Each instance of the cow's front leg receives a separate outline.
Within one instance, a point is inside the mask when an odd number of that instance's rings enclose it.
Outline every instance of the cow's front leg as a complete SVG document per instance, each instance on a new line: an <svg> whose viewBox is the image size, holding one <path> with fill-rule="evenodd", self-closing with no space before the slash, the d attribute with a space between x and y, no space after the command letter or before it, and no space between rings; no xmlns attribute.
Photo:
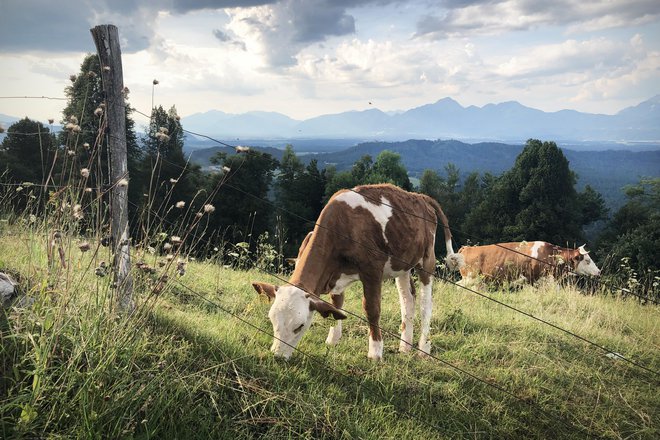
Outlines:
<svg viewBox="0 0 660 440"><path fill-rule="evenodd" d="M396 283L399 294L401 314L401 340L399 346L399 352L409 352L413 347L413 331L415 308L415 298L412 290L411 277L410 271L396 278Z"/></svg>
<svg viewBox="0 0 660 440"><path fill-rule="evenodd" d="M326 340L326 344L331 345L336 345L339 341L342 335L342 320L336 320L334 326L329 329L329 332ZM343 308L344 299L343 292L338 294L331 294L331 299L334 306L339 309Z"/></svg>
<svg viewBox="0 0 660 440"><path fill-rule="evenodd" d="M369 345L368 358L375 360L382 360L383 346L382 334L379 326L379 322L381 309L381 295L380 282L376 283L363 283L364 289L363 306L369 325Z"/></svg>
<svg viewBox="0 0 660 440"><path fill-rule="evenodd" d="M421 279L420 306L421 328L419 344L420 354L422 356L430 355L431 349L431 344L429 338L431 318L432 316L432 278L427 276L427 280Z"/></svg>

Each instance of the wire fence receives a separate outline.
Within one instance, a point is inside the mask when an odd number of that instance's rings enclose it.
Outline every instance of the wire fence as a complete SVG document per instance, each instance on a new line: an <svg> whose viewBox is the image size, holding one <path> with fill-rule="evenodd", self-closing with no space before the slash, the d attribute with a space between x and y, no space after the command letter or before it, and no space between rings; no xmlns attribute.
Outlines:
<svg viewBox="0 0 660 440"><path fill-rule="evenodd" d="M657 377L660 373L652 369L619 354L608 348L566 329L468 287L460 285L444 277L440 277L445 281L480 297L541 323L592 346L604 351L609 355L613 355L629 364ZM537 402L528 398L520 397L498 384L480 377L437 356L424 352L428 356L434 360L476 381L494 389L522 403L529 405L550 419L556 420L568 427L588 436L593 436L590 432L581 427L575 425L560 415L550 413ZM252 194L230 183L231 175L227 175L215 189L216 193L222 185L267 204L280 211L299 218L302 221L313 224L318 227L327 229L330 233L341 234L331 230L325 226L286 210L271 201ZM248 326L258 331L276 339L275 335L267 331L225 308L189 286L177 280L178 284L203 300ZM206 138L221 145L233 148L237 147L202 134L183 129L186 133ZM373 252L382 252L394 261L397 257L354 240L355 244ZM258 269L278 279L284 283L289 283L281 275L263 268ZM345 309L340 309L348 314L368 323L368 321L360 315ZM399 335L386 329L379 327L383 333L393 336L398 340L402 341ZM293 347L297 351L316 362L320 362L327 368L326 364L312 356ZM67 98L37 97L0 97L0 99L23 98L65 99ZM419 216L388 204L391 208L399 210L408 215ZM22 183L0 183L5 186L20 186ZM330 304L314 292L307 292L322 301ZM57 188L57 185L41 184L32 184L38 186ZM45 133L8 133L27 135L42 135ZM427 424L427 422L411 414L406 415ZM539 259L535 260L553 267L552 263ZM147 117L151 117L136 109L132 109L138 113ZM426 221L436 223L436 219L428 219L421 217ZM417 347L404 341L416 350L423 351ZM188 232L192 237L196 237L192 229ZM534 258L529 255L517 252L527 258ZM653 299L639 296L657 304ZM165 159L161 158L165 162L179 166ZM457 232L464 233L458 229L450 228ZM336 374L346 374L333 370ZM432 277L436 274L426 272ZM279 341L289 346L285 341ZM506 248L509 251L516 251Z"/></svg>
<svg viewBox="0 0 660 440"><path fill-rule="evenodd" d="M518 250L503 246L500 242L491 244L512 254L516 254L524 258L534 261L555 271L559 270L563 273L575 276L579 275L571 268L557 264L545 259L538 258ZM599 279L592 280L595 284L603 286L611 290L616 290L625 295L632 295L644 301L660 305L660 301L645 295L640 294L628 288L614 285L613 283ZM206 135L181 128L183 132L204 138L223 146L233 148L238 147ZM450 226L449 229L454 233L458 233L477 242L486 242L482 238L467 232L455 226ZM371 200L384 205L408 215L422 219L435 224L435 219L428 219L415 213L408 212L397 207L392 206L379 200ZM132 107L131 110L147 118L151 118L151 115ZM173 166L183 169L182 165L171 162L164 158L160 158L165 162ZM64 99L59 97L32 96L27 98ZM19 135L43 135L43 133L20 133L12 132L12 134ZM21 98L20 96L10 97L5 96L0 99ZM346 190L355 191L351 187ZM65 131L61 130L57 133Z"/></svg>

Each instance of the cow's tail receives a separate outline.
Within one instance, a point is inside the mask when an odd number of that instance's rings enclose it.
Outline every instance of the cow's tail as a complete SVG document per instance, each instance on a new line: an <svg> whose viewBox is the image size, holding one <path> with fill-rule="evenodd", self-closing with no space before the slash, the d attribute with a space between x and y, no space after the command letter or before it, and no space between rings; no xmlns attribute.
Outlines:
<svg viewBox="0 0 660 440"><path fill-rule="evenodd" d="M453 252L452 236L447 217L442 210L441 207L437 201L429 197L428 199L436 213L437 218L444 233L445 242L447 255L445 259L445 263L450 270L456 271L465 265L463 255Z"/></svg>

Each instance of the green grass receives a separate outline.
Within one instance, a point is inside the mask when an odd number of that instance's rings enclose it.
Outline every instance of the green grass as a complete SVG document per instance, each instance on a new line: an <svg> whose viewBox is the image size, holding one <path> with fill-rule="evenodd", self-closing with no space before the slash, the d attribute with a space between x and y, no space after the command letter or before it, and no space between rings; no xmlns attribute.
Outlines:
<svg viewBox="0 0 660 440"><path fill-rule="evenodd" d="M289 362L274 359L268 350L272 340L267 303L254 292L249 281L280 281L259 271L235 271L210 262L191 262L180 282L210 299L206 302L173 280L157 299L148 299L149 280L138 280L138 314L131 318L116 314L111 306L108 277L96 278L93 269L101 259L110 261L106 248L81 254L74 239L64 239L69 267L48 269L44 237L38 228L0 226L0 269L20 276L24 293L36 299L32 306L11 308L1 320L0 438L219 438L223 439L278 438L454 439L459 438L623 438L656 439L660 434L659 377L620 360L609 359L602 350L464 290L439 281L435 283L432 340L435 359L397 353L399 340L386 334L383 363L367 360L367 323L351 315L344 323L344 337L335 348L323 344L332 322L318 317L298 348ZM572 289L549 286L512 292L493 292L488 295L609 348L655 371L660 370L660 308L605 296L585 296ZM384 284L382 328L397 335L400 323L398 297L393 283ZM361 286L357 283L347 291L345 308L361 316ZM515 398L454 369L448 363L508 391ZM149 254L136 258L157 259Z"/></svg>

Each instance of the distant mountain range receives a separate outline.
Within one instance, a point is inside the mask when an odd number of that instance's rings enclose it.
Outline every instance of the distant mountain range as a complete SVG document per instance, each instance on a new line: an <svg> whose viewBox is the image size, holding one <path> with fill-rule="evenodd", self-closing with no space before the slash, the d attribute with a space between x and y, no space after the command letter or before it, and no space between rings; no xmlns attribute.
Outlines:
<svg viewBox="0 0 660 440"><path fill-rule="evenodd" d="M191 115L182 119L183 127L189 130L226 139L244 138L255 139L288 139L307 138L378 140L393 141L411 139L455 139L471 141L485 141L524 142L528 137L561 142L660 142L660 94L635 106L626 108L614 115L594 114L568 110L547 112L524 106L514 101L488 105L463 107L451 98L445 98L433 103L397 113L386 113L375 108L363 111L354 111L324 115L301 121L295 120L279 113L258 111L241 114L230 114L215 110Z"/></svg>

